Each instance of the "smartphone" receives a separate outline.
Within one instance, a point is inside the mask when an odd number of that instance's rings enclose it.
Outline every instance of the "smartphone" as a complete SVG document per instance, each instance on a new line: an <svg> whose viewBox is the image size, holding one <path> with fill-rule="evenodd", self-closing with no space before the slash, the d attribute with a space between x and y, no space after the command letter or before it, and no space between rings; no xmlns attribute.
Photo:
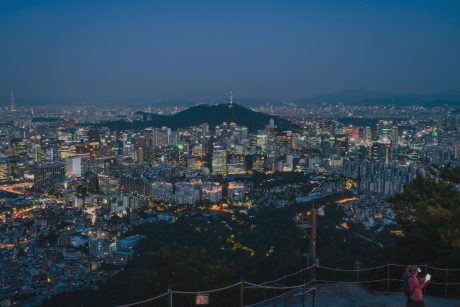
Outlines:
<svg viewBox="0 0 460 307"><path fill-rule="evenodd" d="M428 281L432 280L431 279L431 275L430 274L426 274L425 280Z"/></svg>

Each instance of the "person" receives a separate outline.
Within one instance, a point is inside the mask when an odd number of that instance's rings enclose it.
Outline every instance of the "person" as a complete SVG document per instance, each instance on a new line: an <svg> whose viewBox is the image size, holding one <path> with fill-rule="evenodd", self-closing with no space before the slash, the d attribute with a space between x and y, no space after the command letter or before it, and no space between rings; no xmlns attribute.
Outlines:
<svg viewBox="0 0 460 307"><path fill-rule="evenodd" d="M425 278L418 278L417 276L420 270L417 266L412 265L408 267L409 278L407 280L409 293L410 307L425 307L423 299L423 294L422 289L428 284L431 279L431 274L426 274Z"/></svg>
<svg viewBox="0 0 460 307"><path fill-rule="evenodd" d="M403 283L404 292L406 296L406 305L404 306L408 307L411 305L409 285L408 280L410 276L409 271L409 267L411 266L406 266L403 273L402 277Z"/></svg>

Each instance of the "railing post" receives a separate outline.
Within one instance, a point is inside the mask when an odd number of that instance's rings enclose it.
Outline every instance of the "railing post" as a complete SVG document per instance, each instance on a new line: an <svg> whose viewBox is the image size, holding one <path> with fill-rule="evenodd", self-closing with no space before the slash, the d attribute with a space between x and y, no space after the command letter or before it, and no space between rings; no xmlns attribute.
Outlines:
<svg viewBox="0 0 460 307"><path fill-rule="evenodd" d="M445 295L447 298L448 294L448 274L449 270L447 266L446 270L446 274L445 289Z"/></svg>
<svg viewBox="0 0 460 307"><path fill-rule="evenodd" d="M241 279L240 292L240 307L244 307L244 281L245 280Z"/></svg>
<svg viewBox="0 0 460 307"><path fill-rule="evenodd" d="M305 298L306 292L305 294L306 290L306 284L304 280L303 287L302 302L302 307L303 307L307 306L305 305L306 303L306 296Z"/></svg>
<svg viewBox="0 0 460 307"><path fill-rule="evenodd" d="M312 307L315 307L315 303L316 289L316 285L315 287L312 291Z"/></svg>
<svg viewBox="0 0 460 307"><path fill-rule="evenodd" d="M387 264L387 292L390 292L390 264Z"/></svg>
<svg viewBox="0 0 460 307"><path fill-rule="evenodd" d="M267 294L266 296L267 293L267 289L265 288L264 288L264 302L267 298ZM263 282L264 286L266 284L266 280L264 278L264 284Z"/></svg>
<svg viewBox="0 0 460 307"><path fill-rule="evenodd" d="M427 295L427 287L424 287L422 290L424 295ZM428 268L427 264L423 265L425 266L425 275L427 272L427 266Z"/></svg>
<svg viewBox="0 0 460 307"><path fill-rule="evenodd" d="M173 307L173 294L170 288L168 288L168 307Z"/></svg>
<svg viewBox="0 0 460 307"><path fill-rule="evenodd" d="M288 305L286 294L287 292L285 291L283 296L284 306L285 307L289 306ZM287 285L286 278L287 280L286 276L284 276L283 281L284 281L284 285Z"/></svg>
<svg viewBox="0 0 460 307"><path fill-rule="evenodd" d="M273 305L275 307L277 306L277 301L276 303L277 298L276 300L277 296L277 292L275 288L274 290L274 294Z"/></svg>

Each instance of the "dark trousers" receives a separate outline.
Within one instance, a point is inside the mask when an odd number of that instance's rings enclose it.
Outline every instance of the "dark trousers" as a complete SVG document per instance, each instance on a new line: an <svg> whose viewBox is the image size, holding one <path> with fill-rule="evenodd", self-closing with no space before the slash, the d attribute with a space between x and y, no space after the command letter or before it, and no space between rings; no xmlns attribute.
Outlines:
<svg viewBox="0 0 460 307"><path fill-rule="evenodd" d="M423 301L411 301L411 302L410 306L413 307L425 307L425 305Z"/></svg>

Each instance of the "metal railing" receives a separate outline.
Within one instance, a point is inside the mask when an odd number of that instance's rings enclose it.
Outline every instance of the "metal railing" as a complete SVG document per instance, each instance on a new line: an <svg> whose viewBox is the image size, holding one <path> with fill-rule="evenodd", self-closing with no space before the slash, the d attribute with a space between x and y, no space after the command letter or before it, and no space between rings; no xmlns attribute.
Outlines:
<svg viewBox="0 0 460 307"><path fill-rule="evenodd" d="M298 296L305 307L307 294L312 294L312 305L314 306L315 295L318 284L336 283L341 284L360 284L364 285L375 284L381 284L380 289L386 289L389 293L392 289L392 284L398 281L398 287L402 286L403 278L394 278L393 268L397 268L401 276L405 265L388 263L388 264L368 268L350 269L333 268L319 265L313 265L290 274L285 275L279 278L261 283L254 283L242 280L239 282L219 288L207 290L193 291L183 291L170 289L166 292L150 298L127 304L116 306L119 307L124 307L140 305L150 303L162 299L167 298L167 307L173 307L174 295L207 295L239 287L240 307L249 306L269 306L262 303L267 303L271 302L270 306L277 306L278 301L284 299L285 303L278 306L287 306L286 301L288 296ZM449 281L449 272L458 272L460 269L454 268L443 268L435 267L424 264L418 266L431 273L435 271L443 272L445 278L442 282L440 278L432 279L430 284L444 287L444 295L447 296L449 287L455 288L458 292L460 289L460 280L455 282ZM260 290L260 289L273 291L274 296L252 305L245 305L245 292L249 290ZM344 277L335 279L327 278L319 278L307 281L305 277L307 272L315 268L318 275L328 275L321 272L335 272L333 275L337 277L337 274L348 274ZM301 283L291 284L286 280L296 277L300 279ZM370 274L377 277L374 279L362 279L363 274ZM279 295L277 291L287 291Z"/></svg>

